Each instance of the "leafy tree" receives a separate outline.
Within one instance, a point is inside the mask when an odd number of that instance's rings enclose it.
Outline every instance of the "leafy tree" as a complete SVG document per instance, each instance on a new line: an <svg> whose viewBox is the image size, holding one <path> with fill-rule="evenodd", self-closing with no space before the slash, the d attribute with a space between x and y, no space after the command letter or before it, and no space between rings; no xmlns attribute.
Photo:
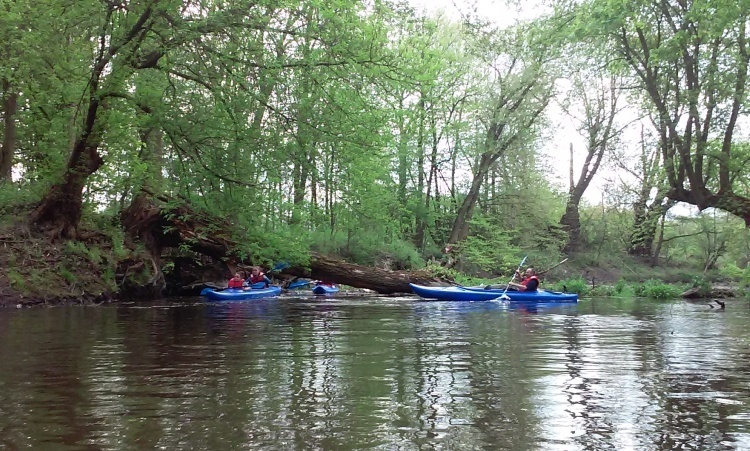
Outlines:
<svg viewBox="0 0 750 451"><path fill-rule="evenodd" d="M478 40L475 45L480 46L494 76L494 83L488 95L487 108L483 121L484 137L479 145L477 161L472 170L471 184L456 213L448 243L457 243L469 236L469 226L483 185L493 166L509 149L526 147L535 138L536 126L552 95L552 74L547 71L551 56L543 27L531 27L527 28L521 27L515 30L505 30L501 33L487 35L485 40Z"/></svg>
<svg viewBox="0 0 750 451"><path fill-rule="evenodd" d="M623 62L612 67L634 78L646 108L652 112L653 125L659 135L659 145L671 199L696 205L700 210L716 207L737 215L750 225L750 198L736 192L738 176L732 169L737 167L732 151L739 117L747 97L748 50L747 23L750 7L746 2L735 2L648 0L617 2L593 0L578 7L577 36L590 42L603 43ZM709 143L714 140L721 142L719 153L711 153Z"/></svg>
<svg viewBox="0 0 750 451"><path fill-rule="evenodd" d="M616 77L608 77L586 71L578 71L573 77L571 94L572 100L565 111L578 123L578 130L585 139L586 152L578 180L574 181L573 143L570 144L570 175L568 197L564 214L560 220L560 224L568 236L564 251L570 252L580 248L583 244L581 239L579 206L583 196L597 172L603 159L612 146L616 146L616 140L621 131L615 120L619 111L618 102L620 95L620 83ZM580 113L573 110L580 101Z"/></svg>

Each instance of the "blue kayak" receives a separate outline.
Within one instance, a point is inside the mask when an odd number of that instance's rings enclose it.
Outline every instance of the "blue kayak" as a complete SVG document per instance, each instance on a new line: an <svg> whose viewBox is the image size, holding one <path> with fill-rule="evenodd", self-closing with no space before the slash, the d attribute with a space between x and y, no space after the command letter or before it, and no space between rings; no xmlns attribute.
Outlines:
<svg viewBox="0 0 750 451"><path fill-rule="evenodd" d="M312 288L312 292L317 295L328 295L337 293L340 289L336 286L321 285L317 285Z"/></svg>
<svg viewBox="0 0 750 451"><path fill-rule="evenodd" d="M216 290L209 288L202 289L201 295L206 296L209 300L216 301L226 301L247 300L258 299L277 296L281 293L281 288L279 287L272 286L268 288L255 288L249 289L231 288L220 290Z"/></svg>
<svg viewBox="0 0 750 451"><path fill-rule="evenodd" d="M430 287L413 284L410 284L412 291L416 294L426 299L430 299L452 301L481 301L498 300L504 293L511 301L552 303L555 302L578 302L578 295L574 293L567 293L539 290L534 292L506 291L503 289L486 289L482 287L462 287L458 286L448 287Z"/></svg>

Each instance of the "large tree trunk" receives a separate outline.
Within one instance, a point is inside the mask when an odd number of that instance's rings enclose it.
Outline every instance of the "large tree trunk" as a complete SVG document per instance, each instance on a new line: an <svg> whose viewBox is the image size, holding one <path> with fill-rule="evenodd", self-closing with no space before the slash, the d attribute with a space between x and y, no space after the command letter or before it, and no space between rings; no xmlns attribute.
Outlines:
<svg viewBox="0 0 750 451"><path fill-rule="evenodd" d="M631 68L657 115L652 119L659 134L659 141L669 190L667 194L671 199L695 205L701 211L711 207L721 209L740 217L750 228L750 197L734 193L740 191L736 183L744 178L744 169L739 159L733 156L734 132L745 107L750 59L746 9L720 24L724 27L695 26L695 5L690 3L683 7L673 8L665 4L655 14L635 15L636 19L622 21L622 27L613 35L617 51ZM720 142L720 152L713 152L711 145ZM664 53L665 46L673 44L674 48ZM658 51L663 58L653 58Z"/></svg>
<svg viewBox="0 0 750 451"><path fill-rule="evenodd" d="M98 144L88 145L85 138L77 142L73 153L69 162L62 182L52 186L40 204L30 217L30 222L38 226L48 226L52 228L52 236L67 239L74 239L78 237L77 228L81 218L83 198L83 190L88 177L101 167L103 161L97 150Z"/></svg>
<svg viewBox="0 0 750 451"><path fill-rule="evenodd" d="M476 172L473 177L472 184L467 194L457 212L450 235L448 240L448 244L453 244L462 241L468 236L469 228L469 224L473 216L473 212L477 202L482 184L488 173L491 166L500 155L494 156L487 152L482 155Z"/></svg>
<svg viewBox="0 0 750 451"><path fill-rule="evenodd" d="M579 95L583 103L583 118L581 126L587 135L586 155L578 181L574 183L573 172L573 145L570 143L570 178L569 195L565 212L559 223L568 235L568 240L564 248L564 252L572 252L578 250L582 245L579 206L585 192L596 174L610 143L619 132L614 129L614 120L617 113L617 104L619 96L617 80L613 77L608 80L602 77L598 82L592 78L583 80L580 73L576 83ZM593 95L587 93L592 83L596 85Z"/></svg>
<svg viewBox="0 0 750 451"><path fill-rule="evenodd" d="M406 293L412 293L409 283L424 284L432 284L445 282L423 271L391 271L349 263L321 255L313 254L308 267L299 266L283 269L283 273L301 277L307 277L322 280L330 281L355 287L373 290L381 294Z"/></svg>
<svg viewBox="0 0 750 451"><path fill-rule="evenodd" d="M16 139L16 124L17 102L17 94L11 91L10 83L6 80L3 80L3 119L4 123L3 130L3 141L0 150L0 182L12 180L12 170Z"/></svg>
<svg viewBox="0 0 750 451"><path fill-rule="evenodd" d="M567 234L567 242L563 248L563 252L568 253L577 251L581 246L581 235L580 231L581 227L580 220L580 214L579 210L580 199L569 199L566 205L566 209L564 214L559 221L562 228Z"/></svg>
<svg viewBox="0 0 750 451"><path fill-rule="evenodd" d="M547 80L539 66L532 64L520 74L515 73L512 65L502 79L505 85L495 102L484 145L485 150L480 157L478 166L474 172L471 186L456 215L447 244L454 244L464 240L468 235L470 222L484 181L488 176L491 166L512 147L527 136L528 130L532 130L538 118L547 106L551 93L548 85L544 84Z"/></svg>

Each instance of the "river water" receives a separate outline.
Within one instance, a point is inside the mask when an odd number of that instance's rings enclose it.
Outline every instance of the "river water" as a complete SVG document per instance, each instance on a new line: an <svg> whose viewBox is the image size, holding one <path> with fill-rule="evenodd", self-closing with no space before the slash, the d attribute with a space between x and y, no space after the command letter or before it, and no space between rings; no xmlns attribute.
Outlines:
<svg viewBox="0 0 750 451"><path fill-rule="evenodd" d="M195 299L169 300L158 303L0 310L0 449L216 449L306 449L459 450L750 449L750 307L747 301L732 301L724 312L704 303L666 302L632 299L589 299L572 306L528 309L493 302L471 303L425 302L406 297L341 299L284 298L238 303L208 304Z"/></svg>

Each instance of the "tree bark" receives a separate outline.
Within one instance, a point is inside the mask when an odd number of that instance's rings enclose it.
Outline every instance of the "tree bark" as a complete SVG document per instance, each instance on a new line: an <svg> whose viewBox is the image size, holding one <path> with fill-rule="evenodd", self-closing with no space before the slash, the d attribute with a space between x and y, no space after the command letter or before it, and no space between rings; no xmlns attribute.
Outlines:
<svg viewBox="0 0 750 451"><path fill-rule="evenodd" d="M472 184L467 194L457 212L450 235L448 239L448 244L453 244L464 240L468 236L469 228L469 224L473 216L473 212L477 202L482 184L488 173L491 166L500 155L495 156L488 152L484 152L480 158L480 161L476 171L473 176Z"/></svg>
<svg viewBox="0 0 750 451"><path fill-rule="evenodd" d="M617 80L612 76L607 83L606 79L600 79L593 99L587 94L586 81L578 79L580 96L583 102L584 116L582 127L587 135L586 155L578 181L573 183L573 145L570 143L570 179L569 194L565 212L560 221L560 225L568 233L568 240L563 249L565 253L576 251L581 247L580 220L579 208L582 197L596 174L610 143L618 133L614 128L614 120L617 113L617 106L619 94Z"/></svg>
<svg viewBox="0 0 750 451"><path fill-rule="evenodd" d="M390 271L377 268L353 264L321 255L313 254L308 267L297 266L284 269L282 273L302 277L324 280L360 288L369 289L381 294L412 293L409 283L424 284L433 284L446 282L422 271Z"/></svg>
<svg viewBox="0 0 750 451"><path fill-rule="evenodd" d="M16 141L16 124L17 102L18 94L11 91L11 85L7 80L3 80L2 88L3 92L3 137L2 148L0 148L0 182L12 180L12 170Z"/></svg>
<svg viewBox="0 0 750 451"><path fill-rule="evenodd" d="M72 155L68 163L64 177L62 182L52 186L40 204L30 217L30 222L38 226L52 226L52 236L64 239L74 239L78 237L77 229L81 218L83 199L83 191L88 177L99 169L104 162L98 152L98 141L94 144L89 144L87 138L82 138L77 142Z"/></svg>

